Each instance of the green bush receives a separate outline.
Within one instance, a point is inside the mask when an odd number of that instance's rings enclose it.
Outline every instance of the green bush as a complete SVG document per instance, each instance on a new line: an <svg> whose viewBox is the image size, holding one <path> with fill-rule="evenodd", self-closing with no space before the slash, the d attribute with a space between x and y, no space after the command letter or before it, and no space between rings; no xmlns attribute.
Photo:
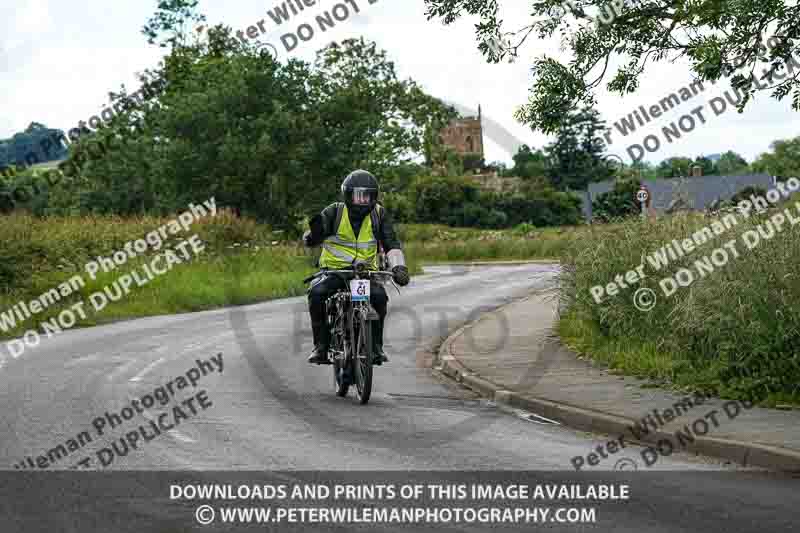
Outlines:
<svg viewBox="0 0 800 533"><path fill-rule="evenodd" d="M527 222L539 227L567 225L578 225L582 220L579 197L569 193L556 191L550 187L533 191L526 194L515 194L511 195L491 194L485 195L485 205L494 210L503 212L506 216L505 227L514 226Z"/></svg>
<svg viewBox="0 0 800 533"><path fill-rule="evenodd" d="M634 215L641 211L640 205L637 201L635 196L640 187L639 182L635 180L617 180L612 191L599 195L592 203L592 218L602 222L606 222Z"/></svg>
<svg viewBox="0 0 800 533"><path fill-rule="evenodd" d="M450 224L462 217L465 204L470 203L477 203L479 196L479 188L465 177L418 177L412 184L410 191L410 197L414 207L416 222L425 223L446 223Z"/></svg>
<svg viewBox="0 0 800 533"><path fill-rule="evenodd" d="M381 193L381 203L391 214L393 220L398 223L404 223L413 222L415 218L414 207L413 203L407 194L395 192L388 192L386 193Z"/></svg>
<svg viewBox="0 0 800 533"><path fill-rule="evenodd" d="M493 192L481 192L476 184L463 177L435 177L417 179L412 186L409 196L415 216L414 221L420 223L443 223L453 226L487 228L505 228L528 222L540 227L564 225L577 225L582 221L580 198L570 193L560 192L548 187L528 191L524 193L504 194Z"/></svg>
<svg viewBox="0 0 800 533"><path fill-rule="evenodd" d="M751 195L758 197L765 197L767 192L766 190L760 187L754 186L747 186L734 195L727 203L731 205L736 206L740 201L749 199Z"/></svg>

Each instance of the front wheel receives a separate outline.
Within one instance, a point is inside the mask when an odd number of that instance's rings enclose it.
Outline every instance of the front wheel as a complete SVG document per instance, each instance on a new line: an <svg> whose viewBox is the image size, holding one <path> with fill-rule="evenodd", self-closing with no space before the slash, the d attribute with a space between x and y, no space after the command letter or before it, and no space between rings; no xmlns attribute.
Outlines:
<svg viewBox="0 0 800 533"><path fill-rule="evenodd" d="M342 397L346 396L352 381L352 372L347 363L347 359L341 359L338 354L346 353L347 349L346 341L341 335L340 330L337 326L331 333L331 344L330 344L333 361L333 374L335 391L337 396ZM337 317L337 325L342 320Z"/></svg>
<svg viewBox="0 0 800 533"><path fill-rule="evenodd" d="M355 337L357 340L354 344L354 356L352 362L354 368L356 387L359 400L362 405L368 403L371 394L373 371L372 361L373 357L372 348L372 330L370 321L367 320L364 312L359 312L357 317L355 317L354 329Z"/></svg>
<svg viewBox="0 0 800 533"><path fill-rule="evenodd" d="M337 360L333 365L335 391L337 396L341 397L345 397L349 390L350 384L346 375L347 369L341 365Z"/></svg>

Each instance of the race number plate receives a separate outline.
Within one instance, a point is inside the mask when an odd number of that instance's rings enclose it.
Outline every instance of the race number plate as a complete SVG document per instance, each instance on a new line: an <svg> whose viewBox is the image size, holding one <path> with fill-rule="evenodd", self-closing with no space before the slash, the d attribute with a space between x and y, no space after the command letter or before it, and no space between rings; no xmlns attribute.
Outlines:
<svg viewBox="0 0 800 533"><path fill-rule="evenodd" d="M352 301L368 301L370 297L370 280L364 280L359 279L355 280L351 280L350 283L351 293L351 297Z"/></svg>

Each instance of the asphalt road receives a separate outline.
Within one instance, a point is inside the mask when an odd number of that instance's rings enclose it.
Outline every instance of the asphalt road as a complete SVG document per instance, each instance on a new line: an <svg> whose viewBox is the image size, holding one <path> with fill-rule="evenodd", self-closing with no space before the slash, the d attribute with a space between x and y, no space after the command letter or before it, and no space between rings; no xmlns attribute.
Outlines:
<svg viewBox="0 0 800 533"><path fill-rule="evenodd" d="M570 459L587 453L604 439L502 410L434 376L430 370L430 347L465 321L534 290L553 287L553 265L508 265L475 268L439 266L416 278L399 294L391 292L386 344L392 362L376 369L373 397L367 406L360 406L352 393L344 400L333 395L331 368L308 365L304 360L312 345L304 297L200 313L142 319L63 333L26 352L0 370L0 465L5 468L33 462L61 443L69 453L50 461L49 469L67 468L80 463L98 469L129 470L320 470L359 471L548 470L573 472ZM640 531L757 530L781 531L800 504L796 481L738 469L709 460L677 455L660 460L654 468L687 473L651 476L638 487L639 507L619 509L614 522L621 528ZM169 384L177 401L195 397L191 405L184 403L183 418L157 403L111 430L113 415ZM151 428L152 441L137 437L136 448L121 454L119 438L140 427ZM154 436L152 429L162 412L175 428ZM703 515L704 528L692 529L687 509ZM85 431L93 441L81 441L78 449L69 449L69 441ZM687 471L727 470L727 475L699 477ZM178 377L195 378L196 387L181 388ZM103 419L103 436L98 435L98 418ZM208 362L201 370L197 360Z"/></svg>

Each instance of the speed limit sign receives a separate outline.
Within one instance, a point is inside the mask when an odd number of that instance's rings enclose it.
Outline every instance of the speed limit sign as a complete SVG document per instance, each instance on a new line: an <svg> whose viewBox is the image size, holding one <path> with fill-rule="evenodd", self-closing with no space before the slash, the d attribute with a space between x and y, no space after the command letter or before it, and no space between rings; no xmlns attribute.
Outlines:
<svg viewBox="0 0 800 533"><path fill-rule="evenodd" d="M637 201L641 203L646 203L649 198L649 193L646 188L642 188L637 191L636 196Z"/></svg>

